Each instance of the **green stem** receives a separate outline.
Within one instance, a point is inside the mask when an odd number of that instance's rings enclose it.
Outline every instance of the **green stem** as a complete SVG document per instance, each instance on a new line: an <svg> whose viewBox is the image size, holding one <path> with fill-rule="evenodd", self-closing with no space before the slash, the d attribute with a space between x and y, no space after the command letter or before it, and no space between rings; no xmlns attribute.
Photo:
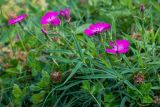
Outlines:
<svg viewBox="0 0 160 107"><path fill-rule="evenodd" d="M121 58L124 59L125 62L130 69L131 67L131 65L129 61L125 55L120 55Z"/></svg>
<svg viewBox="0 0 160 107"><path fill-rule="evenodd" d="M110 67L112 67L111 61L109 57L107 58L105 54L105 50L106 46L105 48L105 42L103 38L103 36L106 37L106 35L100 35L100 40L102 47L103 51L103 55L106 60L108 61ZM108 64L107 63L107 65L108 65Z"/></svg>
<svg viewBox="0 0 160 107"><path fill-rule="evenodd" d="M25 52L26 50L26 49L22 39L21 36L19 36L22 47L24 50Z"/></svg>
<svg viewBox="0 0 160 107"><path fill-rule="evenodd" d="M93 94L89 92L90 94L96 102L97 103L99 107L101 107L101 105L98 101L94 96Z"/></svg>

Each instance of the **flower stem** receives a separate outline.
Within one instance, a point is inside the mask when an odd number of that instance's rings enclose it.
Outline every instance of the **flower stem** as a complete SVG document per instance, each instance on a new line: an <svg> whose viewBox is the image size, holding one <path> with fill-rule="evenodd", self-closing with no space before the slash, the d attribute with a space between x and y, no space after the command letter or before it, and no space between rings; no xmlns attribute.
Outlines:
<svg viewBox="0 0 160 107"><path fill-rule="evenodd" d="M90 94L96 102L97 103L99 107L101 107L101 105L91 92L89 92Z"/></svg>
<svg viewBox="0 0 160 107"><path fill-rule="evenodd" d="M131 67L131 65L128 59L125 55L121 55L121 58L124 59L125 62L130 69Z"/></svg>
<svg viewBox="0 0 160 107"><path fill-rule="evenodd" d="M103 55L104 57L108 62L110 67L112 67L110 58L107 58L105 54L105 44L103 36L106 37L106 35L100 35L100 40L103 51ZM108 64L107 63L107 65L108 65Z"/></svg>

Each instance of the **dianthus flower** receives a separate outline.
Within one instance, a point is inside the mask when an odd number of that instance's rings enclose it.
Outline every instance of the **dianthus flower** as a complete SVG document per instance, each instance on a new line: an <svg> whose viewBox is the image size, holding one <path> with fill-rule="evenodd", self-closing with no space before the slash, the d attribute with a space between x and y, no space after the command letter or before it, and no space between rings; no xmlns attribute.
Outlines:
<svg viewBox="0 0 160 107"><path fill-rule="evenodd" d="M108 44L113 48L109 49L107 47L106 51L107 53L118 54L127 53L129 50L130 42L127 40L116 40L116 42L115 43L111 42Z"/></svg>
<svg viewBox="0 0 160 107"><path fill-rule="evenodd" d="M58 17L58 12L50 11L51 12L47 12L43 17L42 15L41 22L39 22L43 25L47 24L51 24L51 25L55 26L59 25L61 21Z"/></svg>
<svg viewBox="0 0 160 107"><path fill-rule="evenodd" d="M21 15L20 15L16 17L9 20L9 23L10 25L15 24L22 21L23 20L27 17L27 14L23 14Z"/></svg>
<svg viewBox="0 0 160 107"><path fill-rule="evenodd" d="M111 27L112 26L108 23L102 22L98 22L94 24L92 24L88 27L90 28L85 29L84 32L86 35L90 37L95 35L98 34L102 33L104 31L108 31Z"/></svg>
<svg viewBox="0 0 160 107"><path fill-rule="evenodd" d="M64 8L66 9L60 10L60 15L64 18L66 18L64 19L68 22L70 22L70 9L68 8Z"/></svg>

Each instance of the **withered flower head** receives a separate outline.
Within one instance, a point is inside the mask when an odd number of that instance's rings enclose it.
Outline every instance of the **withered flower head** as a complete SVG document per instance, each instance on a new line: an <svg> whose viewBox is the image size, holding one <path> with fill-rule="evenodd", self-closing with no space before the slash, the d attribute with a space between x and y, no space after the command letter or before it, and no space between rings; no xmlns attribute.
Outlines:
<svg viewBox="0 0 160 107"><path fill-rule="evenodd" d="M160 97L158 96L154 96L153 99L153 103L156 104L160 104Z"/></svg>
<svg viewBox="0 0 160 107"><path fill-rule="evenodd" d="M16 57L18 57L16 58L22 61L22 62L26 62L28 53L23 51L19 51L15 53Z"/></svg>
<svg viewBox="0 0 160 107"><path fill-rule="evenodd" d="M58 72L51 72L50 76L51 76L52 81L56 83L61 82L62 78L62 74L59 70Z"/></svg>
<svg viewBox="0 0 160 107"><path fill-rule="evenodd" d="M10 65L12 64L6 63L2 65L4 66L3 67L6 69L12 66Z"/></svg>
<svg viewBox="0 0 160 107"><path fill-rule="evenodd" d="M52 41L57 42L59 39L59 37L54 36L50 39L52 39Z"/></svg>
<svg viewBox="0 0 160 107"><path fill-rule="evenodd" d="M144 74L140 73L137 73L139 74L134 75L133 79L135 83L140 83L140 84L144 82L144 77L145 79Z"/></svg>
<svg viewBox="0 0 160 107"><path fill-rule="evenodd" d="M132 38L138 40L142 40L142 36L141 35L137 33L133 33L131 36Z"/></svg>
<svg viewBox="0 0 160 107"><path fill-rule="evenodd" d="M9 19L10 18L14 18L17 17L16 13L12 11L11 10L8 14Z"/></svg>

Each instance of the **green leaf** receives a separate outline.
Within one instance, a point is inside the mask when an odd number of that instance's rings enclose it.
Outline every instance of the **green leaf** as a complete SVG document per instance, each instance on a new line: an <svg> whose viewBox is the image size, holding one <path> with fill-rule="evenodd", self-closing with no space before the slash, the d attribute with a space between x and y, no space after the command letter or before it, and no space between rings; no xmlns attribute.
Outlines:
<svg viewBox="0 0 160 107"><path fill-rule="evenodd" d="M83 54L81 46L74 32L72 35L72 37L74 41L74 46L82 61L84 61L84 54Z"/></svg>
<svg viewBox="0 0 160 107"><path fill-rule="evenodd" d="M83 33L85 29L89 27L90 24L84 24L82 25L78 27L77 26L76 33L76 34Z"/></svg>
<svg viewBox="0 0 160 107"><path fill-rule="evenodd" d="M49 56L47 57L61 62L68 63L78 62L77 61L77 59L73 59L73 60L66 58L54 56Z"/></svg>
<svg viewBox="0 0 160 107"><path fill-rule="evenodd" d="M49 72L43 71L42 72L42 77L40 81L37 85L42 88L50 86L49 85L50 81L50 77L48 73Z"/></svg>
<svg viewBox="0 0 160 107"><path fill-rule="evenodd" d="M23 66L19 63L18 63L17 67L16 67L19 72L22 73Z"/></svg>
<svg viewBox="0 0 160 107"><path fill-rule="evenodd" d="M160 86L154 86L150 89L155 90L160 90Z"/></svg>
<svg viewBox="0 0 160 107"><path fill-rule="evenodd" d="M118 100L116 100L114 95L111 93L107 93L104 97L104 101L105 107L117 107L117 103L115 102Z"/></svg>
<svg viewBox="0 0 160 107"><path fill-rule="evenodd" d="M121 17L128 16L132 15L132 12L130 10L126 9L122 8L124 9L122 9L111 11L105 15L109 16L111 16L109 15L116 17Z"/></svg>
<svg viewBox="0 0 160 107"><path fill-rule="evenodd" d="M20 74L20 72L16 69L18 68L9 68L5 70L6 73L13 76L14 75Z"/></svg>
<svg viewBox="0 0 160 107"><path fill-rule="evenodd" d="M160 61L156 61L148 63L150 65L160 65Z"/></svg>
<svg viewBox="0 0 160 107"><path fill-rule="evenodd" d="M14 97L19 98L23 96L23 92L22 91L17 84L14 84L13 88L12 93Z"/></svg>
<svg viewBox="0 0 160 107"><path fill-rule="evenodd" d="M133 85L127 80L124 80L124 83L131 89L136 91L141 95L143 94Z"/></svg>
<svg viewBox="0 0 160 107"><path fill-rule="evenodd" d="M126 107L125 104L127 100L127 97L126 96L124 97L123 98L121 101L120 107Z"/></svg>
<svg viewBox="0 0 160 107"><path fill-rule="evenodd" d="M102 78L100 79L106 78L110 79L114 79L118 78L114 75L108 74L96 74L92 75L80 76L79 76L75 78L86 79L97 79L100 78L98 79Z"/></svg>
<svg viewBox="0 0 160 107"><path fill-rule="evenodd" d="M112 4L112 0L103 0L104 3L108 5L111 5Z"/></svg>
<svg viewBox="0 0 160 107"><path fill-rule="evenodd" d="M45 51L52 53L56 53L67 54L72 54L74 53L70 50L62 49L56 49L52 50L54 49L50 50L49 49Z"/></svg>
<svg viewBox="0 0 160 107"><path fill-rule="evenodd" d="M28 55L27 60L27 64L31 69L32 67L32 75L35 76L36 76L43 66L42 63L41 63L37 60L36 59L37 55L35 51L31 51Z"/></svg>
<svg viewBox="0 0 160 107"><path fill-rule="evenodd" d="M90 91L91 87L90 86L90 82L88 81L86 81L82 83L82 87L81 88L86 90L89 91Z"/></svg>
<svg viewBox="0 0 160 107"><path fill-rule="evenodd" d="M96 94L100 92L102 88L102 86L100 84L96 83L92 86L94 87L91 87L91 92L92 94Z"/></svg>
<svg viewBox="0 0 160 107"><path fill-rule="evenodd" d="M84 80L81 81L73 82L72 82L68 85L66 85L57 89L58 90L65 90L70 88L74 86L84 82Z"/></svg>
<svg viewBox="0 0 160 107"><path fill-rule="evenodd" d="M114 101L115 98L112 93L107 93L104 97L104 102L110 102Z"/></svg>
<svg viewBox="0 0 160 107"><path fill-rule="evenodd" d="M131 7L132 5L132 0L120 0L120 3L124 6Z"/></svg>
<svg viewBox="0 0 160 107"><path fill-rule="evenodd" d="M143 96L141 99L141 102L146 104L154 102L153 101L153 100L148 94L147 96Z"/></svg>
<svg viewBox="0 0 160 107"><path fill-rule="evenodd" d="M141 85L140 85L139 89L143 95L149 95L150 91L151 91L152 85L151 83L145 83Z"/></svg>
<svg viewBox="0 0 160 107"><path fill-rule="evenodd" d="M31 99L30 99L32 103L37 104L43 101L43 99L45 95L45 91L41 91L40 93L32 95Z"/></svg>
<svg viewBox="0 0 160 107"><path fill-rule="evenodd" d="M40 86L35 85L31 85L30 88L33 92L35 91L39 91L43 88L38 87Z"/></svg>
<svg viewBox="0 0 160 107"><path fill-rule="evenodd" d="M71 73L68 77L64 82L63 84L67 83L68 80L76 73L79 68L80 70L81 65L82 67L82 62L81 62L77 63L77 64L74 69L73 69Z"/></svg>

